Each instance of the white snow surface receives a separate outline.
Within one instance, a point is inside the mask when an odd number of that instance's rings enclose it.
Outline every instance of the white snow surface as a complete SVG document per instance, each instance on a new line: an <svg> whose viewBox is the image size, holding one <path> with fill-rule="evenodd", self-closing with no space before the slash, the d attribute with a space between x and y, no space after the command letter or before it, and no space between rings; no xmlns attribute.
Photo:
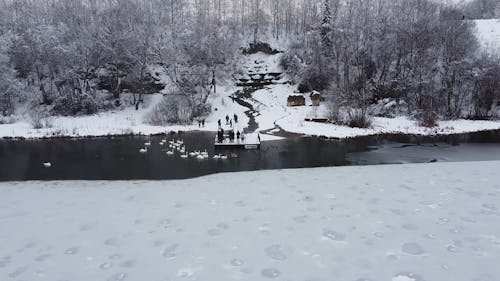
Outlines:
<svg viewBox="0 0 500 281"><path fill-rule="evenodd" d="M485 49L494 54L500 55L500 19L489 19L487 20L475 20L477 31L477 36L480 43Z"/></svg>
<svg viewBox="0 0 500 281"><path fill-rule="evenodd" d="M467 281L475 280L490 281L500 280L500 207L499 162L470 162L412 165L349 167L270 171L224 174L182 181L151 182L147 181L117 182L24 182L0 183L0 280L70 280L74 281L103 280L286 280L407 281L440 280Z"/></svg>

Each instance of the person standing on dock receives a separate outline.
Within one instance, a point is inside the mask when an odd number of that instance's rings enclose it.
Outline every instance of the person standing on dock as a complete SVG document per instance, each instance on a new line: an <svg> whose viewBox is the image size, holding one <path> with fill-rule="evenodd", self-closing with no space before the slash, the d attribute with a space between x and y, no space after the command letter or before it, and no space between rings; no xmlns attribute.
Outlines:
<svg viewBox="0 0 500 281"><path fill-rule="evenodd" d="M259 143L261 142L261 138L259 133L258 135L258 139Z"/></svg>
<svg viewBox="0 0 500 281"><path fill-rule="evenodd" d="M238 122L238 117L235 113L234 116L234 120L236 125Z"/></svg>
<svg viewBox="0 0 500 281"><path fill-rule="evenodd" d="M218 142L221 143L223 142L224 138L224 132L222 128L218 131Z"/></svg>
<svg viewBox="0 0 500 281"><path fill-rule="evenodd" d="M218 123L218 128L221 129L222 128L221 121L219 118Z"/></svg>
<svg viewBox="0 0 500 281"><path fill-rule="evenodd" d="M202 126L204 129L205 125L205 119L202 119L201 124L202 122Z"/></svg>
<svg viewBox="0 0 500 281"><path fill-rule="evenodd" d="M233 128L233 123L231 119L230 122L230 127Z"/></svg>
<svg viewBox="0 0 500 281"><path fill-rule="evenodd" d="M237 135L237 140L240 140L241 135L240 131L237 131L236 137Z"/></svg>
<svg viewBox="0 0 500 281"><path fill-rule="evenodd" d="M226 115L226 125L229 125L229 119L230 119L228 115Z"/></svg>

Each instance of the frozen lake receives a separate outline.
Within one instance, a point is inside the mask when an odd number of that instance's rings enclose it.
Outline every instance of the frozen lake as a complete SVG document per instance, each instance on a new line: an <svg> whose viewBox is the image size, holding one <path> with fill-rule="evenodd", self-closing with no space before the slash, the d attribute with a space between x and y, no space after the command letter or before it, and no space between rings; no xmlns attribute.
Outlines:
<svg viewBox="0 0 500 281"><path fill-rule="evenodd" d="M188 151L208 151L210 159L200 161L194 158L182 159L179 154L169 157L166 153L167 147L158 143L166 137L129 137L78 139L23 140L0 140L0 181L21 180L116 180L143 179L186 179L215 173L275 169L384 164L494 160L500 160L500 131L487 132L435 137L425 137L394 135L383 135L341 140L331 140L309 137L298 137L274 141L264 142L260 151L213 151L213 133L190 133L168 136L167 140L183 138ZM139 149L143 148L145 142L151 142L151 146L147 154L140 154ZM228 160L212 159L213 154L227 154ZM52 168L46 168L42 165L46 162L51 162Z"/></svg>

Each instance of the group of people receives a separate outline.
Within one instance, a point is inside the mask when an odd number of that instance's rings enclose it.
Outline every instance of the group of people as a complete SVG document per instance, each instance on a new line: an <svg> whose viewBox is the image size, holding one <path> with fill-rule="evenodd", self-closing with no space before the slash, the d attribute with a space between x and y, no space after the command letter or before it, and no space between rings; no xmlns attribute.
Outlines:
<svg viewBox="0 0 500 281"><path fill-rule="evenodd" d="M198 122L199 128L205 127L205 119L198 119Z"/></svg>
<svg viewBox="0 0 500 281"><path fill-rule="evenodd" d="M231 127L232 129L234 125L238 123L238 116L235 114L234 114L232 119L228 116L230 115L226 115L226 125ZM218 123L219 130L220 129L222 129L222 122L219 118ZM234 124L233 123L234 120Z"/></svg>
<svg viewBox="0 0 500 281"><path fill-rule="evenodd" d="M230 142L234 142L236 138L237 141L244 141L245 137L245 136L243 131L237 131L236 134L234 130L229 130L228 133L228 138ZM217 134L217 139L219 143L223 143L225 138L225 133L224 129L220 128Z"/></svg>
<svg viewBox="0 0 500 281"><path fill-rule="evenodd" d="M244 133L245 132L237 130L235 134L234 125L238 123L238 116L234 113L232 120L227 114L226 117L226 126L230 126L229 132L228 133L228 137L230 142L234 142L235 139L239 141L240 140L244 141L243 140L245 139ZM225 137L225 132L222 126L222 122L219 118L218 123L218 127L219 129L217 135L218 142L221 143L224 141Z"/></svg>

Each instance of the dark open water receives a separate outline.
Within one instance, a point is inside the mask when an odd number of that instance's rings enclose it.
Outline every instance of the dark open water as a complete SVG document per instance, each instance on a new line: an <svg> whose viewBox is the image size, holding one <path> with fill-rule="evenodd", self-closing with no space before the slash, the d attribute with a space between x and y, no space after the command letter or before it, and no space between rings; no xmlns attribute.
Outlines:
<svg viewBox="0 0 500 281"><path fill-rule="evenodd" d="M263 143L260 151L216 151L229 156L229 160L214 160L213 133L186 133L179 135L166 136L167 140L183 138L188 151L206 149L210 155L210 159L200 161L196 159L181 159L179 155L171 156L166 155L164 147L159 145L160 140L166 137L126 137L83 139L19 140L0 140L0 181L23 180L120 180L143 179L180 179L191 178L215 173L272 169L318 167L353 165L361 165L458 161L500 160L500 131L484 132L450 136L432 137L389 135L362 137L344 140L330 140L308 137L299 137ZM138 153L146 141L152 141L152 146L147 154ZM43 162L51 162L52 168L44 168Z"/></svg>

